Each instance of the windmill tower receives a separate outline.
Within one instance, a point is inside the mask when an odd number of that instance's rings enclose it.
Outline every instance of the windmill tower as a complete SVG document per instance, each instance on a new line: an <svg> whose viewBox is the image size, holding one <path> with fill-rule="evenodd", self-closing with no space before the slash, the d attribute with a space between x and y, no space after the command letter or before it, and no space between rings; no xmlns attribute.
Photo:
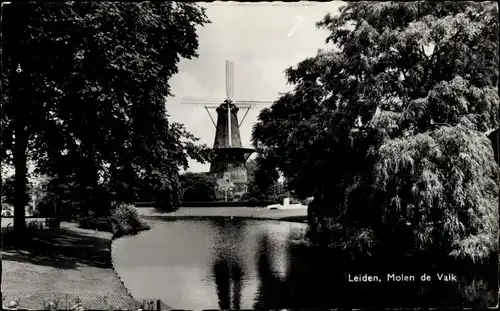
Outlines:
<svg viewBox="0 0 500 311"><path fill-rule="evenodd" d="M231 61L226 61L226 98L222 103L212 102L206 102L194 100L182 100L182 104L187 104L204 105L215 128L215 136L213 148L215 152L215 157L211 163L210 169L210 173L216 176L219 190L225 194L226 201L232 195L236 198L247 192L247 174L245 163L254 151L254 149L243 147L240 132L240 127L250 109L255 106L272 104L272 101L248 101L234 100L234 63ZM238 111L243 108L247 109L241 121L238 123ZM208 109L215 109L217 113L217 123L214 120Z"/></svg>

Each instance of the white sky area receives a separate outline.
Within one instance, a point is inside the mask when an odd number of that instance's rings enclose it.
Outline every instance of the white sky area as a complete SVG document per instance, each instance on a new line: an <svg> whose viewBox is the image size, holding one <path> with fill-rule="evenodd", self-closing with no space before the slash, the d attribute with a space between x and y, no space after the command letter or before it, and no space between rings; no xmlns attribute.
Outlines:
<svg viewBox="0 0 500 311"><path fill-rule="evenodd" d="M329 32L315 28L315 23L319 21L328 13L337 13L342 1L321 3L317 2L283 3L227 3L217 2L199 4L207 9L206 13L212 23L198 29L199 42L198 57L190 60L182 59L179 65L179 73L170 80L171 90L174 96L167 99L167 110L170 116L169 120L184 124L187 130L200 138L200 143L204 143L212 147L215 136L215 128L203 105L181 104L181 98L208 100L220 103L225 99L225 60L232 60L235 66L234 85L235 100L260 100L273 101L277 99L280 92L290 91L290 86L286 84L284 70L309 57L316 55L318 49L326 48L325 40ZM240 129L241 138L244 147L251 147L251 131L260 110L266 106L251 108ZM188 171L197 172L208 172L209 164L203 165L191 159ZM241 109L238 115L240 121L246 109ZM216 113L213 108L210 112L216 122Z"/></svg>

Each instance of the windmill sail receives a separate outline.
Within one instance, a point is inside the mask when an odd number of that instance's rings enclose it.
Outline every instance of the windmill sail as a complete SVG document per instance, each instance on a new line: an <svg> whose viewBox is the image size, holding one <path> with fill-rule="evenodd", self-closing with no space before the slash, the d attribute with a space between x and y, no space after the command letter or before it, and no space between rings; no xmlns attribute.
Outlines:
<svg viewBox="0 0 500 311"><path fill-rule="evenodd" d="M235 83L234 74L234 64L232 61L226 60L226 95L228 99L233 100L234 98Z"/></svg>

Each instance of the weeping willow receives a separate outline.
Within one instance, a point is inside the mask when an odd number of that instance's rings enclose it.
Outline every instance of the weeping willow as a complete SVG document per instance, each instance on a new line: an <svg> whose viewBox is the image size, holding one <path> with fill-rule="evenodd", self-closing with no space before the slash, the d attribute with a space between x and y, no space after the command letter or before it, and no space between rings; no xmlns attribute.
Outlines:
<svg viewBox="0 0 500 311"><path fill-rule="evenodd" d="M389 215L396 216L397 221L412 226L413 247L418 250L427 250L437 243L452 256L480 261L492 252L497 250L498 218L499 170L495 161L491 141L482 133L459 125L454 127L444 127L434 131L413 136L388 140L380 147L376 164L373 171L375 182L373 186L374 196L385 197L382 201L382 222L387 223ZM434 236L441 236L440 241L434 241Z"/></svg>

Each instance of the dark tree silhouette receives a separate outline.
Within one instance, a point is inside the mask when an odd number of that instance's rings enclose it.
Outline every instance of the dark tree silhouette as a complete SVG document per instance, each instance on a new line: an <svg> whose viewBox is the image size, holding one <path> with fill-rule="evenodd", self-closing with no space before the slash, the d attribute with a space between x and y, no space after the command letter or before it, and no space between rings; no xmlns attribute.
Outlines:
<svg viewBox="0 0 500 311"><path fill-rule="evenodd" d="M253 130L253 144L260 151L258 159L266 168L283 173L291 190L301 197L314 196L315 203L310 209L311 238L321 243L365 254L395 252L433 253L478 261L484 260L497 252L499 173L488 134L498 127L498 7L493 2L350 2L342 8L338 16L327 15L317 26L331 31L327 39L335 48L325 50L287 70L286 75L294 90L281 96L271 107L262 111Z"/></svg>
<svg viewBox="0 0 500 311"><path fill-rule="evenodd" d="M73 2L14 2L2 5L3 30L2 35L2 161L12 163L15 169L15 230L23 230L27 161L32 159L39 172L55 175L58 179L75 182L73 192L81 210L97 209L96 212L106 214L109 207L106 201L131 201L136 187L145 181L155 180L153 175L160 175L159 195L165 205L178 205L181 194L178 172L179 167L187 167L188 155L203 162L207 153L195 145L196 139L179 124L169 122L164 100L171 93L168 81L178 70L177 65L180 59L196 57L198 43L196 28L209 22L203 9L193 3L175 2Z"/></svg>

